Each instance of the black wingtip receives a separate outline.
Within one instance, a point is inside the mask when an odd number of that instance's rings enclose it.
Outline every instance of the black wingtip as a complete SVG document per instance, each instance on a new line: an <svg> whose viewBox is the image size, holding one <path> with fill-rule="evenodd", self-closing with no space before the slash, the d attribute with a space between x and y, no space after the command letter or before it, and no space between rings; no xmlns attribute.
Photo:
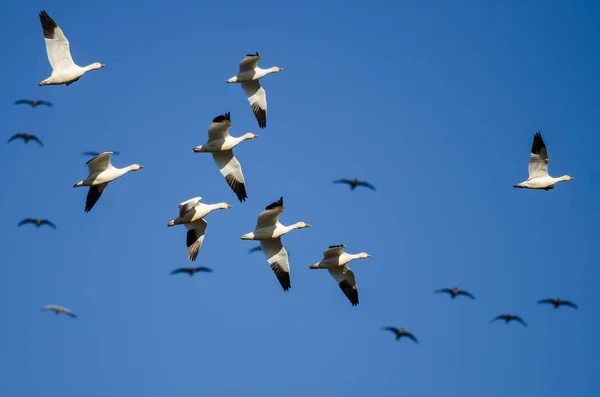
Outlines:
<svg viewBox="0 0 600 397"><path fill-rule="evenodd" d="M334 245L327 247L329 248L333 248L344 247L344 245L342 244L338 245Z"/></svg>
<svg viewBox="0 0 600 397"><path fill-rule="evenodd" d="M254 54L247 54L246 56L250 57L259 56L259 53L257 52Z"/></svg>
<svg viewBox="0 0 600 397"><path fill-rule="evenodd" d="M272 209L278 207L283 207L283 197L279 197L281 198L279 200L268 205L265 209L266 210Z"/></svg>
<svg viewBox="0 0 600 397"><path fill-rule="evenodd" d="M546 147L541 135L539 131L534 134L534 138L531 151L532 154L537 154L539 155L542 149Z"/></svg>
<svg viewBox="0 0 600 397"><path fill-rule="evenodd" d="M54 38L54 30L57 26L57 25L48 14L45 10L42 10L39 14L39 16L43 30L44 36L45 38L52 39Z"/></svg>
<svg viewBox="0 0 600 397"><path fill-rule="evenodd" d="M226 120L227 120L231 121L230 114L230 112L228 112L226 113L218 116L213 119L213 122L217 123L222 122Z"/></svg>

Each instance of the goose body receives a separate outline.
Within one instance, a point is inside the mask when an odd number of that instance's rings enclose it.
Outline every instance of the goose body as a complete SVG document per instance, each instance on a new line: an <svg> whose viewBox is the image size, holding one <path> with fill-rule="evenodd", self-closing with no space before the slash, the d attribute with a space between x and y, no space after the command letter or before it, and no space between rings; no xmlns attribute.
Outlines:
<svg viewBox="0 0 600 397"><path fill-rule="evenodd" d="M41 105L45 105L50 107L54 105L50 102L43 100L37 100L21 99L16 101L15 102L16 105L22 104L26 104L31 106L34 110L37 106Z"/></svg>
<svg viewBox="0 0 600 397"><path fill-rule="evenodd" d="M117 168L113 166L110 160L112 152L104 152L86 162L88 169L88 177L85 179L74 184L73 188L85 186L90 187L86 200L85 212L89 212L98 200L109 183L132 171L136 171L145 168L138 164L133 164L123 168Z"/></svg>
<svg viewBox="0 0 600 397"><path fill-rule="evenodd" d="M41 147L43 147L43 143L42 142L37 136L27 133L18 133L9 138L8 143L9 143L16 139L22 139L26 144L30 142L28 141L33 141L38 143Z"/></svg>
<svg viewBox="0 0 600 397"><path fill-rule="evenodd" d="M56 226L50 221L46 219L34 218L26 218L19 222L18 225L19 227L25 224L30 223L34 225L38 228L39 228L43 225L47 225L56 230Z"/></svg>
<svg viewBox="0 0 600 397"><path fill-rule="evenodd" d="M244 174L243 176L241 165L234 155L232 149L240 143L246 140L258 137L258 135L249 132L239 137L233 137L229 135L229 130L231 126L231 122L230 113L228 112L214 118L208 129L208 140L205 144L192 148L195 153L212 153L214 160L227 183L237 196L240 202L244 202L247 197Z"/></svg>
<svg viewBox="0 0 600 397"><path fill-rule="evenodd" d="M547 149L540 132L535 133L530 156L528 169L529 175L527 180L513 186L516 188L524 188L538 190L548 190L553 189L555 184L559 182L574 180L574 178L568 175L564 175L559 177L551 177L548 173L548 167L549 159Z"/></svg>
<svg viewBox="0 0 600 397"><path fill-rule="evenodd" d="M59 26L55 22L43 9L39 15L43 31L46 44L46 49L49 62L53 69L50 77L39 83L40 86L51 85L59 85L63 84L68 85L80 79L86 72L99 69L107 66L98 62L82 67L75 64L72 58L70 50L70 44Z"/></svg>
<svg viewBox="0 0 600 397"><path fill-rule="evenodd" d="M180 213L179 217L169 222L167 226L173 226L183 224L187 230L186 241L189 261L195 261L204 240L207 223L203 218L214 210L232 208L229 204L225 203L209 204L200 203L201 197L195 197L179 204L179 209Z"/></svg>
<svg viewBox="0 0 600 397"><path fill-rule="evenodd" d="M255 230L240 237L243 240L258 240L268 262L271 268L275 274L285 292L291 287L290 278L290 268L288 254L281 241L281 236L292 230L310 227L307 223L301 222L288 226L282 225L279 221L280 214L284 211L282 196L278 201L270 204L259 214Z"/></svg>
<svg viewBox="0 0 600 397"><path fill-rule="evenodd" d="M351 261L357 259L364 259L372 256L365 252L354 254L350 254L343 251L346 247L342 244L328 247L323 254L323 260L308 267L311 269L327 269L337 283L344 294L349 300L353 306L359 305L358 290L354 275L347 265Z"/></svg>
<svg viewBox="0 0 600 397"><path fill-rule="evenodd" d="M266 92L261 86L259 80L268 74L282 71L283 69L276 66L266 69L258 68L258 62L262 59L257 51L255 54L249 54L240 62L238 74L225 81L228 83L241 83L244 92L250 104L257 121L260 128L266 128L267 112Z"/></svg>

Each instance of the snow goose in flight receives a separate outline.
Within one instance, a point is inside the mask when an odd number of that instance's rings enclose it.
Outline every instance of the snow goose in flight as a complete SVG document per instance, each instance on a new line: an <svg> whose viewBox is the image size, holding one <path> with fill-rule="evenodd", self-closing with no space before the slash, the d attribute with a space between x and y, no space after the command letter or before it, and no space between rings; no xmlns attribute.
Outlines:
<svg viewBox="0 0 600 397"><path fill-rule="evenodd" d="M133 164L123 168L117 168L112 165L110 159L113 152L104 152L86 162L88 169L88 177L85 179L74 184L73 187L89 186L89 189L86 200L85 212L89 212L98 200L109 183L131 171L135 171L145 168L138 164Z"/></svg>
<svg viewBox="0 0 600 397"><path fill-rule="evenodd" d="M416 343L418 343L418 341L416 337L411 333L402 328L399 329L395 327L388 326L381 329L386 330L393 332L396 336L396 340L398 340L403 337L406 337L412 340Z"/></svg>
<svg viewBox="0 0 600 397"><path fill-rule="evenodd" d="M350 254L343 251L345 247L343 244L330 246L323 252L323 260L308 267L311 269L327 269L331 275L335 280L344 294L349 300L354 307L359 303L357 286L354 275L347 265L351 261L357 259L362 259L371 257L371 255L364 252L356 254Z"/></svg>
<svg viewBox="0 0 600 397"><path fill-rule="evenodd" d="M186 268L179 268L171 272L171 275L183 273L187 273L190 277L194 275L195 273L200 272L213 272L213 270L207 267L201 266L200 267Z"/></svg>
<svg viewBox="0 0 600 397"><path fill-rule="evenodd" d="M239 66L239 71L237 75L225 81L228 83L241 83L244 92L251 106L253 112L258 122L260 128L266 128L267 110L266 92L260 85L259 79L268 74L282 71L283 69L276 66L266 69L258 68L258 63L261 59L257 51L256 54L248 54L241 62Z"/></svg>
<svg viewBox="0 0 600 397"><path fill-rule="evenodd" d="M46 305L40 310L45 311L54 311L57 316L61 312L71 317L76 318L77 316L69 309L65 307L58 305Z"/></svg>
<svg viewBox="0 0 600 397"><path fill-rule="evenodd" d="M186 240L188 252L188 260L195 261L204 239L207 222L203 219L206 215L215 210L232 208L229 204L223 202L215 204L206 204L200 203L201 197L195 197L179 204L179 216L168 223L169 227L182 224L186 226L187 232Z"/></svg>
<svg viewBox="0 0 600 397"><path fill-rule="evenodd" d="M516 321L520 323L524 326L527 326L526 322L520 317L516 315L510 314L501 314L503 315L499 315L490 321L490 323L494 322L498 320L504 320L507 324L512 321Z"/></svg>
<svg viewBox="0 0 600 397"><path fill-rule="evenodd" d="M81 67L75 64L70 53L70 44L63 32L49 15L43 9L39 15L45 39L47 55L52 68L51 76L39 83L39 86L65 84L67 86L81 78L86 72L99 69L107 66L97 62L84 67Z"/></svg>
<svg viewBox="0 0 600 397"><path fill-rule="evenodd" d="M375 191L375 187L371 184L367 182L363 181L356 179L356 178L352 180L348 179L343 179L337 180L332 183L336 184L343 183L349 185L351 190L353 190L358 186L363 186Z"/></svg>
<svg viewBox="0 0 600 397"><path fill-rule="evenodd" d="M535 132L529 162L529 176L527 180L513 186L516 188L522 188L542 190L548 190L553 189L555 184L562 181L569 181L575 179L567 174L557 178L549 176L548 171L548 166L549 160L548 153L540 132Z"/></svg>
<svg viewBox="0 0 600 397"><path fill-rule="evenodd" d="M455 299L457 296L461 295L466 296L472 299L476 299L475 298L470 292L463 290L457 289L459 288L453 287L455 288L445 288L438 290L434 291L434 293L447 293L450 295L451 299Z"/></svg>
<svg viewBox="0 0 600 397"><path fill-rule="evenodd" d="M567 306L576 309L578 309L578 305L570 301L561 299L559 296L558 298L554 299L543 299L538 301L537 303L540 304L551 304L555 307L553 308L556 309L561 306Z"/></svg>
<svg viewBox="0 0 600 397"><path fill-rule="evenodd" d="M50 221L46 219L34 218L27 218L25 219L24 219L18 223L18 227L28 223L34 224L37 228L39 228L43 225L47 225L53 228L54 229L56 229L56 226Z"/></svg>
<svg viewBox="0 0 600 397"><path fill-rule="evenodd" d="M86 156L90 156L95 157L99 155L100 153L101 152L89 151L87 151L82 153L82 155ZM112 151L113 155L118 155L121 154L117 151Z"/></svg>
<svg viewBox="0 0 600 397"><path fill-rule="evenodd" d="M9 138L8 143L9 143L16 139L23 139L24 142L27 143L30 141L34 141L38 143L41 147L43 147L43 143L42 142L37 136L26 133L18 133Z"/></svg>
<svg viewBox="0 0 600 397"><path fill-rule="evenodd" d="M249 132L239 137L233 137L229 135L229 130L231 125L230 111L223 115L217 116L210 125L208 129L208 140L205 144L192 148L195 153L212 153L213 158L229 186L236 194L240 202L244 202L247 197L245 185L245 180L242 172L241 165L234 155L232 149L243 141L256 138L259 135Z"/></svg>
<svg viewBox="0 0 600 397"><path fill-rule="evenodd" d="M259 214L254 232L248 233L239 238L243 240L258 240L269 264L284 290L287 291L291 287L290 280L290 267L287 252L283 246L280 237L294 229L308 228L310 225L304 222L298 222L289 226L282 225L279 221L280 214L284 211L282 196L278 201L272 203L267 206L264 211Z"/></svg>
<svg viewBox="0 0 600 397"><path fill-rule="evenodd" d="M41 105L45 105L50 107L54 105L53 104L47 101L43 100L36 100L20 99L15 102L16 105L22 104L26 104L31 106L34 110L37 106Z"/></svg>

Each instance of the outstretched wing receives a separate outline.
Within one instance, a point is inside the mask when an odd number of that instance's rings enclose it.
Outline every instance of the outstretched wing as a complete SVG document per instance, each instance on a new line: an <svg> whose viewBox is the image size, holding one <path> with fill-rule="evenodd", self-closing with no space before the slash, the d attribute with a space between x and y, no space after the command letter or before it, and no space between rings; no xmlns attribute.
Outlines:
<svg viewBox="0 0 600 397"><path fill-rule="evenodd" d="M114 152L104 152L87 161L86 163L88 167L88 177L95 174L102 172L109 168L114 168L110 160L111 156Z"/></svg>
<svg viewBox="0 0 600 397"><path fill-rule="evenodd" d="M85 212L89 212L94 206L102 194L105 189L108 185L108 181L107 183L100 184L98 185L90 186L86 199Z"/></svg>
<svg viewBox="0 0 600 397"><path fill-rule="evenodd" d="M27 223L35 223L35 220L30 218L27 218L22 220L18 223L18 227L19 227Z"/></svg>
<svg viewBox="0 0 600 397"><path fill-rule="evenodd" d="M38 142L41 147L43 147L43 143L42 142L37 136L33 135L31 135L30 138L30 140Z"/></svg>
<svg viewBox="0 0 600 397"><path fill-rule="evenodd" d="M441 289L434 291L434 293L445 293L452 294L452 290L449 288L445 288Z"/></svg>
<svg viewBox="0 0 600 397"><path fill-rule="evenodd" d="M45 105L50 107L54 105L50 102L43 100L41 100L36 103L39 105Z"/></svg>
<svg viewBox="0 0 600 397"><path fill-rule="evenodd" d="M242 88L251 106L253 112L260 128L266 128L267 112L267 107L266 92L261 86L259 80L254 80L246 83L242 83Z"/></svg>
<svg viewBox="0 0 600 397"><path fill-rule="evenodd" d="M324 251L323 255L324 259L335 257L339 257L342 254L345 247L342 243L341 245L330 246Z"/></svg>
<svg viewBox="0 0 600 397"><path fill-rule="evenodd" d="M24 139L25 135L21 133L16 133L18 134L14 134L10 139L9 137L8 143L9 143L18 138Z"/></svg>
<svg viewBox="0 0 600 397"><path fill-rule="evenodd" d="M404 334L403 335L414 341L415 343L419 343L418 342L417 338L411 333L409 332L404 332Z"/></svg>
<svg viewBox="0 0 600 397"><path fill-rule="evenodd" d="M242 171L241 165L238 160L234 156L232 150L213 152L213 158L219 168L220 172L224 176L227 183L237 196L240 202L244 202L247 197L245 186L245 180Z"/></svg>
<svg viewBox="0 0 600 397"><path fill-rule="evenodd" d="M578 305L570 301L565 300L561 300L560 304L563 305L571 307L575 309L578 309Z"/></svg>
<svg viewBox="0 0 600 397"><path fill-rule="evenodd" d="M15 103L16 105L23 104L33 105L33 101L31 100L23 99L22 99L15 101Z"/></svg>
<svg viewBox="0 0 600 397"><path fill-rule="evenodd" d="M497 316L490 321L490 323L494 322L498 320L504 320L506 319L506 315L499 315Z"/></svg>
<svg viewBox="0 0 600 397"><path fill-rule="evenodd" d="M211 141L222 140L229 136L229 130L232 125L230 115L230 111L224 114L216 117L210 125L208 129L208 140Z"/></svg>
<svg viewBox="0 0 600 397"><path fill-rule="evenodd" d="M354 274L347 265L328 268L329 272L338 284L340 288L344 294L349 300L353 306L357 306L359 302L357 285L355 279Z"/></svg>
<svg viewBox="0 0 600 397"><path fill-rule="evenodd" d="M457 294L460 295L466 296L472 299L476 299L475 298L470 292L463 290L459 290Z"/></svg>
<svg viewBox="0 0 600 397"><path fill-rule="evenodd" d="M376 190L374 186L368 182L360 181L356 184L359 186L363 186L368 188L372 190Z"/></svg>
<svg viewBox="0 0 600 397"><path fill-rule="evenodd" d="M51 17L43 9L39 15L45 39L48 59L53 69L54 70L58 71L67 69L75 65L71 56L69 42L64 34Z"/></svg>
<svg viewBox="0 0 600 397"><path fill-rule="evenodd" d="M269 264L276 276L285 292L291 288L290 276L290 267L287 252L283 246L280 238L275 238L277 239L261 240L260 242L262 249Z"/></svg>
<svg viewBox="0 0 600 397"><path fill-rule="evenodd" d="M549 298L550 299L545 299L539 300L538 299L537 304L550 304L554 305L555 303L555 301L554 300Z"/></svg>
<svg viewBox="0 0 600 397"><path fill-rule="evenodd" d="M191 261L195 261L204 239L207 222L203 219L199 219L193 222L185 224L186 229L188 230L186 239L188 252L188 259Z"/></svg>
<svg viewBox="0 0 600 397"><path fill-rule="evenodd" d="M548 177L548 167L549 159L546 147L541 135L538 131L534 136L529 162L529 179L544 177Z"/></svg>
<svg viewBox="0 0 600 397"><path fill-rule="evenodd" d="M279 222L278 220L280 215L284 210L283 202L283 198L281 196L279 200L270 204L258 215L257 222L255 229L266 227L275 226Z"/></svg>
<svg viewBox="0 0 600 397"><path fill-rule="evenodd" d="M202 266L198 267L197 266L194 270L197 272L212 272L214 271L210 268Z"/></svg>
<svg viewBox="0 0 600 397"><path fill-rule="evenodd" d="M182 273L189 273L189 269L185 268L180 268L173 270L170 274L172 275Z"/></svg>
<svg viewBox="0 0 600 397"><path fill-rule="evenodd" d="M255 54L250 54L246 55L239 65L239 74L253 70L257 67L258 63L261 59L261 58L257 51Z"/></svg>
<svg viewBox="0 0 600 397"><path fill-rule="evenodd" d="M203 198L201 197L194 197L194 198L187 200L183 202L178 205L179 209L179 216L182 217L189 211L195 207L198 202Z"/></svg>
<svg viewBox="0 0 600 397"><path fill-rule="evenodd" d="M51 221L47 220L46 221L45 219L41 221L40 224L43 225L45 224L53 228L54 229L56 229L56 227Z"/></svg>
<svg viewBox="0 0 600 397"><path fill-rule="evenodd" d="M513 316L512 319L516 321L521 323L522 325L527 326L527 324L521 317L517 316Z"/></svg>
<svg viewBox="0 0 600 397"><path fill-rule="evenodd" d="M398 328L390 326L386 326L388 327L383 327L382 330L385 330L393 332L394 334L398 334L399 330Z"/></svg>

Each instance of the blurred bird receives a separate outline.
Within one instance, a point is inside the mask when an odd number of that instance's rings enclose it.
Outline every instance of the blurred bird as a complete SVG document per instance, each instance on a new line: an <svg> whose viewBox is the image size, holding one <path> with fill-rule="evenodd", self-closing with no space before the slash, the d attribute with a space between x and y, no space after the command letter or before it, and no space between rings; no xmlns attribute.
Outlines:
<svg viewBox="0 0 600 397"><path fill-rule="evenodd" d="M37 136L26 133L18 133L14 135L8 140L8 144L9 143L16 139L23 139L25 143L28 143L30 140L38 142L41 147L43 147L43 143L41 141Z"/></svg>
<svg viewBox="0 0 600 397"><path fill-rule="evenodd" d="M199 266L201 267L187 268L179 268L171 272L172 275L182 273L188 273L190 277L192 276L197 272L213 272L213 270L207 267Z"/></svg>
<svg viewBox="0 0 600 397"><path fill-rule="evenodd" d="M499 315L490 321L490 323L491 323L498 320L504 320L507 324L513 320L521 323L522 325L527 326L527 325L524 320L520 317L515 315L509 314L501 314L503 315Z"/></svg>
<svg viewBox="0 0 600 397"><path fill-rule="evenodd" d="M91 156L95 157L101 154L99 153L101 152L89 151L85 151L87 152L83 152L82 155L87 156ZM112 151L113 155L118 155L121 153L117 151Z"/></svg>
<svg viewBox="0 0 600 397"><path fill-rule="evenodd" d="M50 107L54 105L53 104L44 100L36 100L20 99L15 102L16 105L23 104L27 104L31 106L33 108L35 108L40 105L45 105Z"/></svg>
<svg viewBox="0 0 600 397"><path fill-rule="evenodd" d="M38 228L43 225L47 225L55 229L56 229L56 226L50 221L46 219L34 218L26 218L19 222L18 225L19 227L25 224L29 223L34 224Z"/></svg>
<svg viewBox="0 0 600 397"><path fill-rule="evenodd" d="M565 306L571 307L575 309L578 309L578 305L570 301L561 299L559 296L558 298L554 299L543 299L538 301L537 303L540 304L551 304L555 307L553 308L556 309L560 306L564 305Z"/></svg>
<svg viewBox="0 0 600 397"><path fill-rule="evenodd" d="M250 254L251 253L259 251L262 251L262 247L259 245L260 246L256 246L248 250Z"/></svg>
<svg viewBox="0 0 600 397"><path fill-rule="evenodd" d="M266 69L258 68L258 62L262 59L257 51L255 54L250 54L246 55L239 65L239 70L237 75L226 80L227 83L241 83L244 92L250 104L257 121L260 128L266 128L267 112L266 92L261 86L259 79L268 74L282 71L283 69L276 66Z"/></svg>
<svg viewBox="0 0 600 397"><path fill-rule="evenodd" d="M463 290L459 290L459 289L455 287L451 289L449 288L444 288L433 292L436 293L446 293L450 294L451 298L452 299L456 298L458 295L462 295L472 298L470 299L475 299L475 298L472 294L467 291Z"/></svg>
<svg viewBox="0 0 600 397"><path fill-rule="evenodd" d="M411 333L407 331L403 328L399 329L395 327L388 326L381 329L390 331L396 334L396 340L398 340L403 337L406 337L412 340L416 343L418 343L418 341L416 337Z"/></svg>
<svg viewBox="0 0 600 397"><path fill-rule="evenodd" d="M371 184L367 182L363 181L361 181L356 178L352 180L348 179L342 179L334 181L333 183L336 184L344 183L349 185L351 190L353 190L358 186L363 186L373 190L375 190L375 187Z"/></svg>
<svg viewBox="0 0 600 397"><path fill-rule="evenodd" d="M77 316L69 309L65 307L58 305L46 305L40 310L45 311L54 311L57 315L62 312L63 313L71 317L76 318Z"/></svg>

